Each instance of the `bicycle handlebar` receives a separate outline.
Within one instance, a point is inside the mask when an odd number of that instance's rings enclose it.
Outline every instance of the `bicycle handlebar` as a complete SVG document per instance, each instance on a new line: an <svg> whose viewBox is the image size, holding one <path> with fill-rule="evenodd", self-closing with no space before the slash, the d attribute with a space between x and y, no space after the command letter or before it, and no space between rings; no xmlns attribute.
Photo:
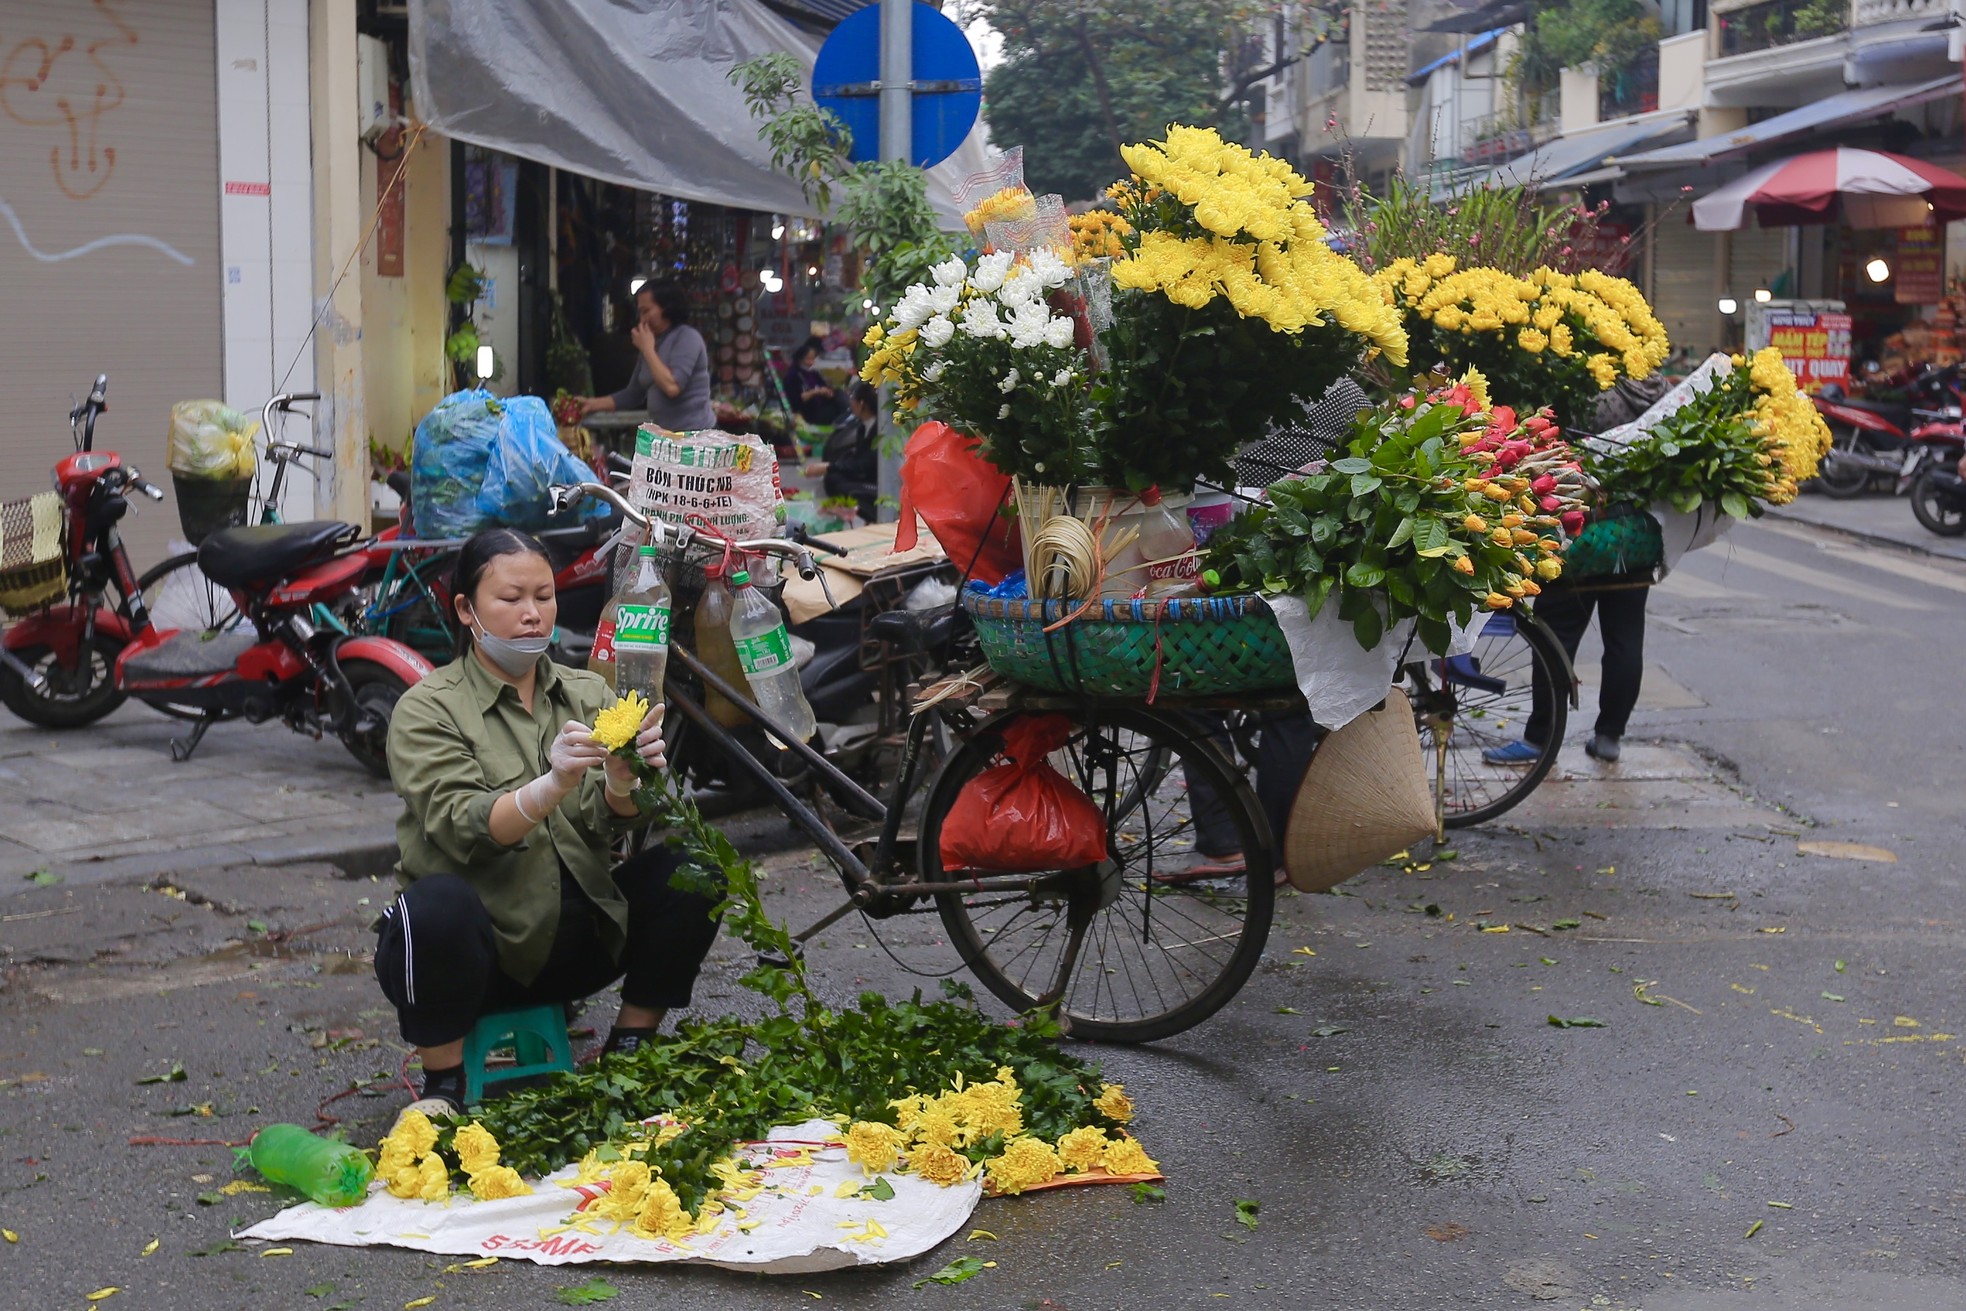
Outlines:
<svg viewBox="0 0 1966 1311"><path fill-rule="evenodd" d="M726 543L719 539L711 539L703 546L704 535L692 528L662 524L662 531L675 534L677 554L687 554L693 547L707 552L728 549L754 554L776 555L793 563L803 578L823 577L809 549L801 544L780 539L761 539ZM555 514L563 513L590 496L620 509L626 522L646 532L652 525L650 518L634 508L617 491L597 483L584 482L576 484L555 484L549 490L550 511Z"/></svg>

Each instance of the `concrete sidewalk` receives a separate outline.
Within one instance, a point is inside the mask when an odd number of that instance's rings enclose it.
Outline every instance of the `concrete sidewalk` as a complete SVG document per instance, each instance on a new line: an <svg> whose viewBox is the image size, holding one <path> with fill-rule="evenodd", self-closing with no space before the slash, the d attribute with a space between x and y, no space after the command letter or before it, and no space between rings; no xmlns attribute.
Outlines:
<svg viewBox="0 0 1966 1311"><path fill-rule="evenodd" d="M1832 529L1878 545L1903 548L1931 555L1966 561L1966 537L1944 538L1925 529L1913 516L1908 498L1874 493L1850 500L1839 500L1820 494L1804 494L1788 505L1769 509L1768 517Z"/></svg>
<svg viewBox="0 0 1966 1311"><path fill-rule="evenodd" d="M133 702L91 727L59 732L40 730L0 713L0 782L8 801L0 810L0 887L43 870L74 885L195 869L330 860L352 874L380 873L395 859L394 820L401 806L388 784L362 769L337 741L302 738L278 724L226 723L213 728L189 763L173 762L168 745L189 727Z"/></svg>

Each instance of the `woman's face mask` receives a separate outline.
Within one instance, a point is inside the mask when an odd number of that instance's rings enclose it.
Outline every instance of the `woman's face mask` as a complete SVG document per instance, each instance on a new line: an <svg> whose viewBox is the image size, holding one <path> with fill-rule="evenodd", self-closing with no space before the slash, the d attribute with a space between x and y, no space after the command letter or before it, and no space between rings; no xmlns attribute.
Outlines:
<svg viewBox="0 0 1966 1311"><path fill-rule="evenodd" d="M557 610L551 567L547 561L529 553L516 553L497 557L488 566L472 597L465 601L463 618L486 657L509 677L518 678L532 668L549 647Z"/></svg>

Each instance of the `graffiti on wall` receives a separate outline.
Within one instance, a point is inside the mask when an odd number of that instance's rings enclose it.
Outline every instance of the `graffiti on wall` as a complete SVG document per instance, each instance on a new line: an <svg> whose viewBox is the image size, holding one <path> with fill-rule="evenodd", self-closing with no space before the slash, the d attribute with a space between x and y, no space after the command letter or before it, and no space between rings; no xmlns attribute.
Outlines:
<svg viewBox="0 0 1966 1311"><path fill-rule="evenodd" d="M53 129L56 139L48 149L55 185L70 199L85 200L100 191L114 175L116 148L105 140L104 119L125 103L123 84L104 56L109 52L139 44L139 35L103 0L93 0L88 11L98 18L94 32L66 32L54 37L30 36L15 41L0 59L0 112L25 127Z"/></svg>
<svg viewBox="0 0 1966 1311"><path fill-rule="evenodd" d="M70 200L85 201L102 191L115 172L117 152L108 139L105 120L125 102L124 86L105 56L137 46L141 37L106 0L91 0L84 30L0 40L0 113L16 124L49 135L48 159L55 187ZM158 238L138 233L111 234L62 251L41 250L34 244L15 209L0 198L0 214L24 250L39 263L57 263L113 246L152 247L180 264L192 265L192 258Z"/></svg>

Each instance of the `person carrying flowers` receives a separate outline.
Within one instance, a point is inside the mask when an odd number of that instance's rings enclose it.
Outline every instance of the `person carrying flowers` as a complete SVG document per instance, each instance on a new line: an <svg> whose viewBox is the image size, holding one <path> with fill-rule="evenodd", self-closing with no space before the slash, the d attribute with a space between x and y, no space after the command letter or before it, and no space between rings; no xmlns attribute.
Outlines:
<svg viewBox="0 0 1966 1311"><path fill-rule="evenodd" d="M460 550L451 591L466 650L404 694L392 716L388 747L392 781L405 806L398 823L400 894L378 922L375 976L398 1013L402 1037L416 1047L425 1073L416 1109L432 1115L457 1114L465 1098L461 1042L481 1016L493 1010L576 1001L624 977L621 1006L605 1051L632 1051L652 1036L668 1010L689 1005L694 981L717 931L713 897L670 887L670 877L683 858L661 843L617 866L611 855L615 839L648 818L635 799L634 765L612 751L632 740L643 762L663 768L662 707L634 708L626 724L605 679L556 665L546 653L557 614L553 568L539 541L509 528L478 532Z"/></svg>

